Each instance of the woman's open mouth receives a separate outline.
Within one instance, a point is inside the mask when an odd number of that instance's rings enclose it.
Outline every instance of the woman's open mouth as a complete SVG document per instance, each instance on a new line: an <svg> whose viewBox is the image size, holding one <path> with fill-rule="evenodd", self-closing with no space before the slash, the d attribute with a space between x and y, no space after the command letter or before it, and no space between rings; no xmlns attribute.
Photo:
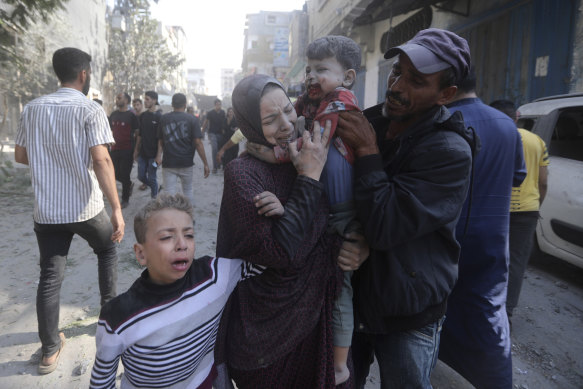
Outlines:
<svg viewBox="0 0 583 389"><path fill-rule="evenodd" d="M278 135L275 140L278 145L279 146L284 149L287 149L288 145L295 140L297 136L296 135L295 130L294 130L287 132L283 132Z"/></svg>

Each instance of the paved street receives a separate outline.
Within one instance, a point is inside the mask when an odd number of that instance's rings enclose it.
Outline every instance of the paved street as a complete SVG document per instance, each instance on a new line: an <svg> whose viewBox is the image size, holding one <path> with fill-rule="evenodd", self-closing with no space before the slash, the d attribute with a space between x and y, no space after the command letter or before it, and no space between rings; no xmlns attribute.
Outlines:
<svg viewBox="0 0 583 389"><path fill-rule="evenodd" d="M3 268L0 278L0 389L31 388L87 388L94 355L94 335L99 306L99 299L94 255L84 241L76 238L73 242L62 292L61 325L68 339L58 371L46 376L38 376L36 372L39 343L36 331L35 297L38 274L38 251L32 227L32 196L24 169L19 168L16 175L11 169L12 179L0 186L0 229L4 235L0 246L0 258ZM513 320L514 387L523 389L554 388L574 389L583 387L583 290L583 271L548 257L544 257L528 269L520 304ZM202 166L197 155L195 170L196 225L195 230L197 246L196 256L213 255L216 243L216 232L223 181L222 173L212 175L206 180L202 178ZM123 210L126 221L126 237L119 247L120 260L118 290L125 291L141 271L135 262L132 247L134 240L132 229L133 214L148 200L149 192L136 190L128 208ZM473 387L439 362L432 380L434 388L456 388L463 389ZM378 369L374 365L366 389L380 388ZM205 140L205 148L210 161L210 146Z"/></svg>

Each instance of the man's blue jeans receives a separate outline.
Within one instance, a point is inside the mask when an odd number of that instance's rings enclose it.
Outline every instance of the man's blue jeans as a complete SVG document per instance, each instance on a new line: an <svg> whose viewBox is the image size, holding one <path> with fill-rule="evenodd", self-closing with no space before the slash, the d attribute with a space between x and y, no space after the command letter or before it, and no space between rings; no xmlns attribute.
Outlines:
<svg viewBox="0 0 583 389"><path fill-rule="evenodd" d="M86 240L98 258L98 271L99 287L102 305L116 296L117 270L117 257L116 244L111 239L113 228L106 211L103 210L93 218L83 222L64 224L42 224L34 223L34 230L36 234L40 253L40 278L37 293L37 315L39 331L43 355L50 356L59 350L61 342L58 333L61 285L64 278L67 257L72 239L75 234Z"/></svg>
<svg viewBox="0 0 583 389"><path fill-rule="evenodd" d="M151 191L151 198L156 198L158 193L157 172L157 167L154 167L153 164L156 160L153 158L145 158L139 155L138 160L138 179L144 184L150 187Z"/></svg>
<svg viewBox="0 0 583 389"><path fill-rule="evenodd" d="M376 356L379 366L382 389L395 388L431 388L430 375L436 363L438 354L440 334L444 317L436 322L419 329L385 334L369 334L354 332L352 344L352 354L355 376L355 388L363 389L370 369L370 365Z"/></svg>

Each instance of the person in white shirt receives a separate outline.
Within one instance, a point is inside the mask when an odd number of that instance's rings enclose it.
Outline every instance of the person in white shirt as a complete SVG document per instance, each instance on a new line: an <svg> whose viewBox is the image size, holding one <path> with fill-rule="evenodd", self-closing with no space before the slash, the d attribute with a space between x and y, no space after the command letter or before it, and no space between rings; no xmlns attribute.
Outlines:
<svg viewBox="0 0 583 389"><path fill-rule="evenodd" d="M98 277L102 305L116 296L117 260L116 242L122 241L125 226L117 193L113 166L107 147L114 142L105 111L98 103L87 98L91 78L90 55L76 48L61 48L53 54L53 67L62 87L56 92L36 99L26 105L21 116L16 139L15 156L16 162L29 165L35 200L33 219L40 253L40 267L41 271L37 295L37 313L40 339L42 344L42 356L38 368L39 374L47 374L55 370L65 341L63 333L58 333L61 283L64 277L66 261L72 238L76 233L87 241L98 257ZM102 201L104 193L113 211L109 220Z"/></svg>

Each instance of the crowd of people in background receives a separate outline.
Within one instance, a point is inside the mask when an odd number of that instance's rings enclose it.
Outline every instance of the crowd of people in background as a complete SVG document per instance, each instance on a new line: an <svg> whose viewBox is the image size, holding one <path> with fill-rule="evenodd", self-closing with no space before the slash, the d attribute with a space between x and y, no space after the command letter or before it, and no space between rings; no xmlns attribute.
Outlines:
<svg viewBox="0 0 583 389"><path fill-rule="evenodd" d="M165 166L162 175L166 190L170 193L178 193L172 171L176 167L176 158L180 158L177 154L184 153L184 160L189 160L197 150L205 167L207 164L202 142L206 133L211 144L213 175L240 154L238 144L244 138L238 130L238 137L233 137L238 128L233 109L229 107L226 114L222 107L221 100L215 99L215 108L207 114L203 109L197 115L193 106L189 105L185 94L177 93L172 98L172 112L185 112L186 116L180 116L189 123L181 122L177 125L184 128L176 130L176 123L169 125L174 128L171 135L161 130L163 117L167 118L160 106L157 92L152 90L144 92L144 99L137 97L132 99L127 92L119 92L115 98L115 109L108 118L115 142L109 147L113 162L116 180L122 184L121 204L122 208L127 208L135 184L129 179L135 161L137 165L137 177L140 182L139 190L151 189L151 198L155 198L164 186L158 184L157 171L159 166ZM175 177L181 177L182 191L194 204L193 184L188 171ZM184 137L187 132L187 138L182 139L185 144L176 148L175 137ZM179 162L179 168L189 167L187 162ZM98 104L103 105L102 100L94 99ZM236 143L230 143L231 139L237 139ZM180 100L180 107L176 106L178 100ZM166 147L164 147L164 138L166 138ZM166 155L165 161L161 155Z"/></svg>
<svg viewBox="0 0 583 389"><path fill-rule="evenodd" d="M66 339L59 331L59 294L71 238L76 234L85 239L97 255L102 308L97 329L97 351L91 379L91 388L114 388L119 361L125 366L121 387L232 388L232 379L239 388L364 388L374 358L379 364L381 388L431 388L430 378L438 357L478 388L512 388L511 321L532 243L539 207L546 193L548 155L541 139L517 127L514 103L502 99L486 106L476 94L476 74L466 40L450 31L432 28L420 31L407 43L388 49L384 58L394 58L383 103L361 110L352 90L361 61L360 47L347 36L322 37L307 45L306 92L292 103L280 81L266 75L247 76L233 89L233 106L224 110L218 98L210 111L197 114L182 92L172 95L172 112L162 112L154 89L133 98L122 90L115 97L115 110L107 117L100 101L86 99L91 77L90 55L75 48L61 48L54 53L53 66L62 88L25 106L18 129L15 161L29 165L35 194L34 227L40 251L40 278L37 297L37 314L42 353L37 372L47 374L55 370ZM196 153L203 165L203 178L223 170L224 184L215 253L195 259L193 208L196 204L194 160ZM146 269L128 291L116 297L117 265L116 244L124 237L124 214L134 190L130 172L137 161L139 190L150 190L151 200L134 216L135 258ZM210 164L202 142L206 133L212 152ZM248 148L241 156L238 144L245 138ZM111 216L106 213L103 196L109 201ZM158 167L162 167L162 186L157 180Z"/></svg>

